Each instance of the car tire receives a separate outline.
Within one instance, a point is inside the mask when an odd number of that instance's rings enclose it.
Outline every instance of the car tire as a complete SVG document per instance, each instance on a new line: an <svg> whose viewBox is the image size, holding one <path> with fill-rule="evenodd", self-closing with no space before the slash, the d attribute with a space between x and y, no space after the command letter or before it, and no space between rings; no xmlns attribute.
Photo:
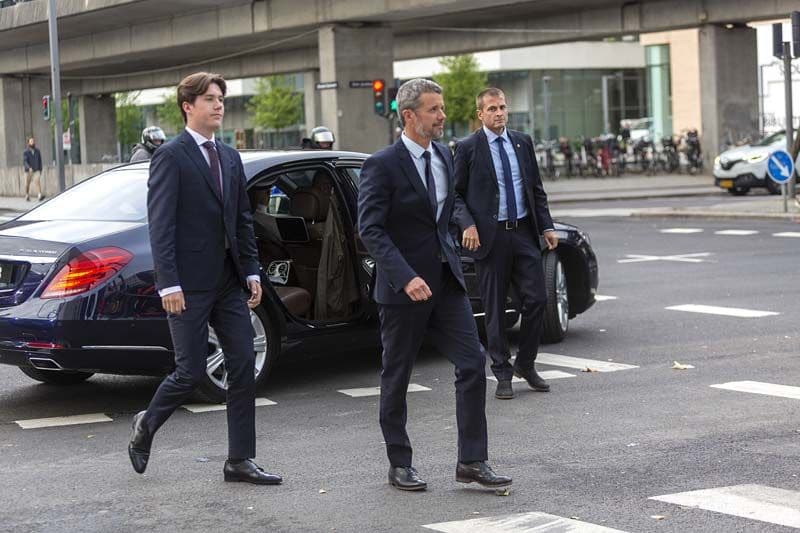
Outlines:
<svg viewBox="0 0 800 533"><path fill-rule="evenodd" d="M544 325L542 339L544 343L559 343L566 337L569 325L569 307L568 288L565 270L557 252L547 252L543 262L545 278L545 285L547 300L544 316Z"/></svg>
<svg viewBox="0 0 800 533"><path fill-rule="evenodd" d="M268 376L280 352L280 340L276 327L262 308L260 307L250 311L251 322L255 333L254 339L255 355L255 383L256 387ZM227 381L227 372L224 367L224 356L223 352L213 328L209 325L209 354L207 358L207 371L195 394L202 400L214 403L222 403L226 401Z"/></svg>
<svg viewBox="0 0 800 533"><path fill-rule="evenodd" d="M747 187L737 187L733 188L727 189L728 193L734 196L743 196L748 194L751 188Z"/></svg>
<svg viewBox="0 0 800 533"><path fill-rule="evenodd" d="M765 186L770 195L780 195L782 191L781 185L772 180L769 176L765 176L764 181L765 179Z"/></svg>
<svg viewBox="0 0 800 533"><path fill-rule="evenodd" d="M21 366L19 368L24 374L33 379L47 384L63 386L79 384L90 378L93 374L92 372L69 371L47 370L41 370L33 367Z"/></svg>

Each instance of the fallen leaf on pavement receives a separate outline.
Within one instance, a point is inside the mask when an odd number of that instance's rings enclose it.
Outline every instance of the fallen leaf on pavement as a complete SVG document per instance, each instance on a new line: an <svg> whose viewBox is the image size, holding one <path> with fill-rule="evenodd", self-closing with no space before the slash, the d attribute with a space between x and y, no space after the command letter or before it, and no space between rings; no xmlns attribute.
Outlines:
<svg viewBox="0 0 800 533"><path fill-rule="evenodd" d="M502 489L497 489L496 491L496 495L501 496L508 496L510 493L510 489L508 488L504 488Z"/></svg>
<svg viewBox="0 0 800 533"><path fill-rule="evenodd" d="M598 370L590 367L587 367L583 369L582 372L592 373L594 372L598 372Z"/></svg>
<svg viewBox="0 0 800 533"><path fill-rule="evenodd" d="M672 369L683 370L696 368L692 365L679 363L678 361L674 361L673 364Z"/></svg>
<svg viewBox="0 0 800 533"><path fill-rule="evenodd" d="M328 492L324 489L320 489L319 492L319 494L325 494Z"/></svg>
<svg viewBox="0 0 800 533"><path fill-rule="evenodd" d="M663 520L667 518L666 516L662 515L651 515L651 519L652 518L656 520Z"/></svg>

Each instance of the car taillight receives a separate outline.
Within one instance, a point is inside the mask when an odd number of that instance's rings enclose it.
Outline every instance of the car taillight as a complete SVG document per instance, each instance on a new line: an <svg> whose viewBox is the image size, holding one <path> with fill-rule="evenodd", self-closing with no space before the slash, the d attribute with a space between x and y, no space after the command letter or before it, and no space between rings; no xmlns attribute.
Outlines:
<svg viewBox="0 0 800 533"><path fill-rule="evenodd" d="M61 269L47 286L40 297L44 299L65 297L85 292L110 278L118 272L129 263L133 256L130 252L120 248L112 247L104 247L85 252L72 259Z"/></svg>
<svg viewBox="0 0 800 533"><path fill-rule="evenodd" d="M34 341L30 342L23 342L24 347L34 349L60 349L65 347L60 344L48 342L43 342Z"/></svg>

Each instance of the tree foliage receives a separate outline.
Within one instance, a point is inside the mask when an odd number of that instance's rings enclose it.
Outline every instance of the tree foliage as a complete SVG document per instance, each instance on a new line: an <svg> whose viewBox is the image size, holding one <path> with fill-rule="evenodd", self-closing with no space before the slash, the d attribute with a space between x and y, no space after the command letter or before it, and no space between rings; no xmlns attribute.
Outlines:
<svg viewBox="0 0 800 533"><path fill-rule="evenodd" d="M116 116L117 138L124 151L136 143L140 141L143 124L143 117L141 109L134 102L139 92L115 93L116 109Z"/></svg>
<svg viewBox="0 0 800 533"><path fill-rule="evenodd" d="M183 115L174 98L168 98L156 107L156 115L160 127L169 135L174 135L183 129L184 125Z"/></svg>
<svg viewBox="0 0 800 533"><path fill-rule="evenodd" d="M258 127L279 130L297 124L302 121L303 111L303 104L302 95L295 90L290 78L283 76L272 76L259 79L256 84L256 92L247 103L247 109L253 116L253 124Z"/></svg>
<svg viewBox="0 0 800 533"><path fill-rule="evenodd" d="M469 122L475 119L475 97L487 85L487 76L485 72L481 72L474 55L469 55L443 57L438 61L445 71L434 76L434 81L443 87L445 107L445 112L449 120L453 122Z"/></svg>

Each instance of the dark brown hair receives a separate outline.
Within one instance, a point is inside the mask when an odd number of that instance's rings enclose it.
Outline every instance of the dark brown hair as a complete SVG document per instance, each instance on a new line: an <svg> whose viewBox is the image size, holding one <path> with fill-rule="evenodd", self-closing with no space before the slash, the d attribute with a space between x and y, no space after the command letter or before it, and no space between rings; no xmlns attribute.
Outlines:
<svg viewBox="0 0 800 533"><path fill-rule="evenodd" d="M476 106L478 110L482 110L483 102L483 97L487 95L497 97L506 97L501 89L490 87L483 90L477 95L476 100Z"/></svg>
<svg viewBox="0 0 800 533"><path fill-rule="evenodd" d="M218 85L224 97L226 94L226 83L223 77L219 74L204 72L199 72L186 76L180 83L177 88L177 103L186 124L187 117L182 105L185 101L193 104L198 96L205 94L211 84L214 83Z"/></svg>

